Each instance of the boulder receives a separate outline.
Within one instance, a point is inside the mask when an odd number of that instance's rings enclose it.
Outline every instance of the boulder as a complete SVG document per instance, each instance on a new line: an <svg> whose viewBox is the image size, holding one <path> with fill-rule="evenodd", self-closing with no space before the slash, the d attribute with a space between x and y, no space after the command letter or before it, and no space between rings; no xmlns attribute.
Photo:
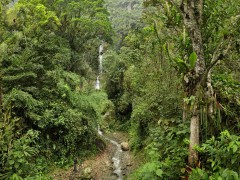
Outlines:
<svg viewBox="0 0 240 180"><path fill-rule="evenodd" d="M129 144L126 142L122 142L121 145L121 149L124 151L128 151L129 149Z"/></svg>
<svg viewBox="0 0 240 180"><path fill-rule="evenodd" d="M91 174L92 170L90 167L86 167L88 168L85 168L83 172L85 173L83 174Z"/></svg>
<svg viewBox="0 0 240 180"><path fill-rule="evenodd" d="M81 175L80 179L92 179L92 169L89 167L85 168L84 168Z"/></svg>

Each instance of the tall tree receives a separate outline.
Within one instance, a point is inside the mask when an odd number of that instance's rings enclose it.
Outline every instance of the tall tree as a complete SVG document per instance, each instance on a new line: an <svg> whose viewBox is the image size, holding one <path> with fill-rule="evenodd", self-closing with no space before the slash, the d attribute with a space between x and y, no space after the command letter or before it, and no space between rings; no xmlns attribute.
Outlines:
<svg viewBox="0 0 240 180"><path fill-rule="evenodd" d="M191 39L193 52L195 52L197 57L196 64L194 70L189 73L185 75L184 80L185 78L185 92L187 93L187 97L193 96L197 96L198 91L201 86L205 86L205 81L203 84L202 82L206 68L205 63L203 46L201 28L202 22L203 4L203 0L199 0L195 1L182 1L179 8L182 15L183 20L188 32ZM189 156L188 160L190 165L195 165L193 164L197 162L198 158L196 150L194 150L194 146L199 144L199 123L200 113L199 115L200 110L198 104L194 104L192 108L191 122L190 129L190 137Z"/></svg>
<svg viewBox="0 0 240 180"><path fill-rule="evenodd" d="M188 160L190 165L194 166L194 165L198 160L197 152L194 147L199 144L200 136L200 125L199 123L202 103L207 106L206 111L208 118L214 120L213 109L214 94L211 79L211 73L212 69L220 60L229 58L228 52L231 50L235 53L235 45L236 41L233 37L239 37L236 24L239 20L238 15L240 9L236 7L238 2L234 0L230 2L236 6L226 7L227 2L217 2L197 0L192 1L186 0L169 0L165 1L159 0L156 1L147 1L146 4L151 3L160 10L164 17L161 21L165 21L166 28L174 37L179 36L178 40L181 40L182 42L177 45L180 49L172 51L177 54L174 58L179 70L183 75L183 84L185 95L185 102L184 118L189 117L191 122L190 129L190 135L189 156ZM168 50L172 49L174 40L169 37L167 44ZM222 9L224 6L227 10L229 14L222 14ZM216 19L222 23L219 25L217 24ZM190 39L190 43L187 44L188 38ZM184 46L180 45L183 41ZM175 43L177 39L175 38Z"/></svg>

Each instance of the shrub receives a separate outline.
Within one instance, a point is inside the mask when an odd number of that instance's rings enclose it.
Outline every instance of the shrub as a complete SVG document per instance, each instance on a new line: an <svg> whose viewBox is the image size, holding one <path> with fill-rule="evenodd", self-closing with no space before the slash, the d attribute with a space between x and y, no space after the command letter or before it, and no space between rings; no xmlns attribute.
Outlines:
<svg viewBox="0 0 240 180"><path fill-rule="evenodd" d="M206 169L206 172L210 175L221 172L220 174L224 173L221 171L228 169L228 172L233 171L239 174L240 174L240 137L236 135L232 135L226 130L220 134L220 137L216 138L214 136L201 145L202 146L198 149L200 153L203 165L203 169ZM226 171L225 174L227 173Z"/></svg>
<svg viewBox="0 0 240 180"><path fill-rule="evenodd" d="M35 165L35 159L39 148L36 144L36 140L38 139L39 133L38 131L30 130L25 133L26 134L20 135L22 133L16 128L19 124L17 119L12 119L6 115L0 120L0 179L19 179L34 176L39 172ZM18 139L15 137L21 135ZM31 171L28 170L31 169Z"/></svg>
<svg viewBox="0 0 240 180"><path fill-rule="evenodd" d="M150 138L145 143L150 145L145 147L146 155L149 161L138 169L138 171L134 174L134 178L139 179L178 179L182 174L182 170L185 166L185 160L187 157L187 147L184 142L186 137L188 137L189 133L188 129L188 125L182 123L182 122L174 120L160 120L157 127L151 128L150 133Z"/></svg>

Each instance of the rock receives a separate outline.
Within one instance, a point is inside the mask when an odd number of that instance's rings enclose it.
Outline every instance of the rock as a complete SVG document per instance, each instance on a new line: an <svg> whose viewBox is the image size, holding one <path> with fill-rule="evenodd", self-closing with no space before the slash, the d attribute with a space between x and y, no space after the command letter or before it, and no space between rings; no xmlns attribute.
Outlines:
<svg viewBox="0 0 240 180"><path fill-rule="evenodd" d="M90 167L88 167L84 169L84 174L91 174L92 170Z"/></svg>
<svg viewBox="0 0 240 180"><path fill-rule="evenodd" d="M126 142L122 142L121 145L121 149L124 151L128 151L129 149L129 144Z"/></svg>
<svg viewBox="0 0 240 180"><path fill-rule="evenodd" d="M128 163L127 166L132 166L132 164L130 163Z"/></svg>
<svg viewBox="0 0 240 180"><path fill-rule="evenodd" d="M105 160L105 164L107 167L111 167L111 163L107 160L106 162Z"/></svg>
<svg viewBox="0 0 240 180"><path fill-rule="evenodd" d="M92 174L91 176L92 170L90 167L88 167L83 170L83 174L81 175L81 179L92 179Z"/></svg>

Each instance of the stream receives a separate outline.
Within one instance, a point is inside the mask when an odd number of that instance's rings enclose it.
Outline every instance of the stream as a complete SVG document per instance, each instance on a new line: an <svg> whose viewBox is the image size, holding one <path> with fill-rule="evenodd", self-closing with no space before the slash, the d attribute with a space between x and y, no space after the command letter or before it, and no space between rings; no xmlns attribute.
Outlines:
<svg viewBox="0 0 240 180"><path fill-rule="evenodd" d="M116 147L116 150L113 157L112 156L112 161L114 169L113 174L117 175L118 179L118 180L122 180L123 178L122 168L121 163L122 152L121 145L117 142L105 136L104 135L102 131L101 132L100 127L98 124L98 134L104 138L104 139L108 141ZM102 66L103 59L104 41L102 41L99 47L99 54L98 58L99 68L99 73L97 77L96 83L95 84L95 88L96 90L100 90L100 76L102 75L103 65Z"/></svg>
<svg viewBox="0 0 240 180"><path fill-rule="evenodd" d="M122 153L121 145L117 142L113 140L108 138L109 137L104 136L102 130L101 132L99 125L98 128L98 134L108 141L116 147L116 150L113 157L112 156L112 160L114 168L113 174L114 173L116 176L117 174L118 180L122 180L123 178L121 163L121 159Z"/></svg>

